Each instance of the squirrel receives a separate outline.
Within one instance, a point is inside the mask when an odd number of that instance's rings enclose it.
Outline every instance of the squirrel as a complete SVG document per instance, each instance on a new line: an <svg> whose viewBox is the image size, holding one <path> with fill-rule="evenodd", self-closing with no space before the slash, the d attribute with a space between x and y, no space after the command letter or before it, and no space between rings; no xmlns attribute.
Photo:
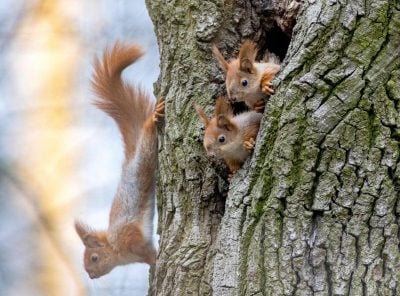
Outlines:
<svg viewBox="0 0 400 296"><path fill-rule="evenodd" d="M260 124L262 114L254 111L244 112L235 116L231 106L223 97L219 97L216 101L213 117L209 119L204 111L199 105L195 105L196 110L205 127L204 140L203 142L207 155L224 159L230 171L228 181L232 176L242 165L254 147Z"/></svg>
<svg viewBox="0 0 400 296"><path fill-rule="evenodd" d="M114 267L131 263L140 262L154 265L156 260L156 250L152 243L153 221L155 202L155 194L156 172L158 159L157 130L157 123L163 118L165 102L162 98L155 104L154 100L142 89L136 86L128 84L122 79L121 74L124 69L141 57L143 53L140 47L134 44L128 45L117 42L111 50L105 49L102 62L96 57L92 82L94 91L99 98L93 103L100 109L114 119L118 126L123 138L125 159L123 165L121 178L112 205L109 217L109 225L107 230L97 231L92 229L82 222L75 221L75 228L85 247L84 258L84 266L90 278L97 278L110 272Z"/></svg>
<svg viewBox="0 0 400 296"><path fill-rule="evenodd" d="M267 95L270 95L274 93L271 82L280 69L279 58L271 53L267 53L264 57L265 62L257 62L255 61L258 51L255 44L251 41L247 40L242 45L240 49L238 58L232 60L228 62L214 44L212 51L220 66L224 71L226 75L226 86L228 97L230 101L244 101L249 108L263 113L265 103L263 98Z"/></svg>

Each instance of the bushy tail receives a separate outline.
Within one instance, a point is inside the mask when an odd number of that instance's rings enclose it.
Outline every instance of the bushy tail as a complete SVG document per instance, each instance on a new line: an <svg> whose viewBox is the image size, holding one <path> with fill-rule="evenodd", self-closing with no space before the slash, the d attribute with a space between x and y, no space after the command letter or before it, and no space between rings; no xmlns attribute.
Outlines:
<svg viewBox="0 0 400 296"><path fill-rule="evenodd" d="M136 150L137 143L141 133L144 122L151 115L154 110L154 101L144 90L137 86L128 84L122 80L121 74L124 69L141 57L143 53L140 47L134 44L124 44L117 42L111 50L107 49L104 51L102 61L96 58L94 66L94 72L92 80L93 88L98 97L94 104L114 119L120 129L123 139L125 147L125 154L127 158L132 157Z"/></svg>

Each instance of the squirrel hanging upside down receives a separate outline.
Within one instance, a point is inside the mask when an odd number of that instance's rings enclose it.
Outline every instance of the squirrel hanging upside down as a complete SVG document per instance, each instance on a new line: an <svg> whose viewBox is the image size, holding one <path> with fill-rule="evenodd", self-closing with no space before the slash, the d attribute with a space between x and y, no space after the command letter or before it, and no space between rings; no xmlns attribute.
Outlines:
<svg viewBox="0 0 400 296"><path fill-rule="evenodd" d="M140 47L134 44L130 45L122 44L117 42L112 49L104 52L102 61L96 60L92 84L99 99L94 102L96 106L114 119L118 126L124 142L125 158L123 165L121 179L111 207L108 229L100 231L94 230L80 222L75 222L75 228L85 246L84 259L84 266L90 278L97 278L108 273L116 266L138 262L155 264L156 258L156 250L152 243L156 174L158 158L157 131L157 123L164 115L164 100L160 99L156 105L153 99L143 90L138 87L126 83L121 79L121 74L124 69L143 55Z"/></svg>

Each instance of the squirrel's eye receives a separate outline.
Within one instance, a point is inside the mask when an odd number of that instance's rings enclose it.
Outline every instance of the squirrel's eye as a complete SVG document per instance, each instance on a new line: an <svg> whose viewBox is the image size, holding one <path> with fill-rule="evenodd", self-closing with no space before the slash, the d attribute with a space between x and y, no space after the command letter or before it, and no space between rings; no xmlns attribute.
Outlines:
<svg viewBox="0 0 400 296"><path fill-rule="evenodd" d="M98 258L98 255L94 254L91 256L91 261L93 262L97 262Z"/></svg>
<svg viewBox="0 0 400 296"><path fill-rule="evenodd" d="M245 78L243 81L242 79L242 83L241 81L243 87L246 87L248 84L248 82Z"/></svg>
<svg viewBox="0 0 400 296"><path fill-rule="evenodd" d="M218 137L218 141L221 143L225 142L225 137L222 135Z"/></svg>

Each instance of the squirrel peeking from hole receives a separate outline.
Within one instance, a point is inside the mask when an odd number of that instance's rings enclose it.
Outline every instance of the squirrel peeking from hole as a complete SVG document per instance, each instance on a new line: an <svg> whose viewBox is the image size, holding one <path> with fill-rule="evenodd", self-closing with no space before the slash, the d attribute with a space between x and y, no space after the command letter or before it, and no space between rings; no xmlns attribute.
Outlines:
<svg viewBox="0 0 400 296"><path fill-rule="evenodd" d="M196 110L205 127L203 144L208 155L223 159L226 163L230 171L228 178L229 181L245 161L250 154L254 147L265 105L265 100L266 96L273 94L272 81L276 74L280 69L280 65L279 58L273 54L268 52L264 55L263 61L256 62L256 58L258 51L255 44L251 41L247 40L243 44L240 49L238 57L229 61L226 60L216 46L213 46L212 51L220 66L224 71L226 75L225 83L228 96L228 101L221 97L216 100L213 117L209 119L200 105L195 105ZM249 107L250 111L245 112L235 115L230 102L244 102Z"/></svg>

